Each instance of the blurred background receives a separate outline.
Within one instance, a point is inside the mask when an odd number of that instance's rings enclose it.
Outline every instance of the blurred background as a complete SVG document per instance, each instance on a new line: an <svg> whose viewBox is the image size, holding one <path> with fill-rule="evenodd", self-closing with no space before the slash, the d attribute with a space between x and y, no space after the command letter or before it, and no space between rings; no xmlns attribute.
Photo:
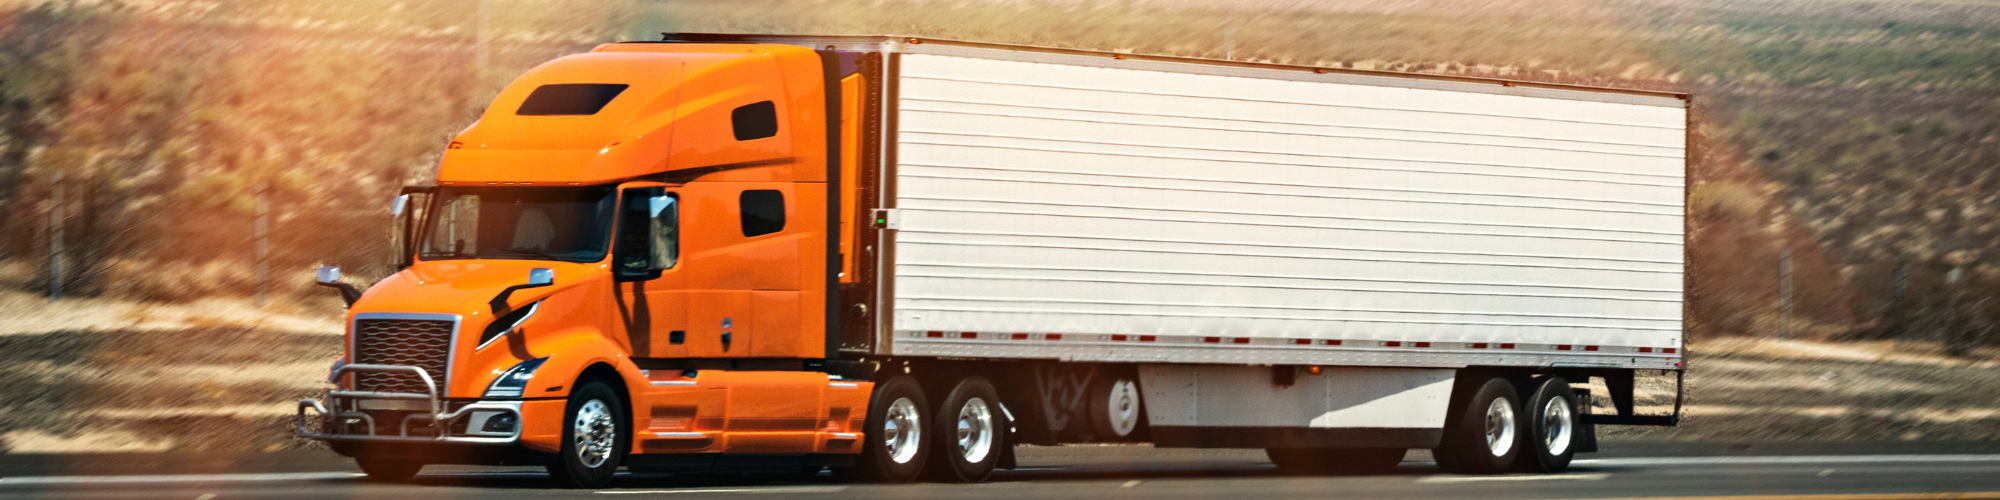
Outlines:
<svg viewBox="0 0 2000 500"><path fill-rule="evenodd" d="M653 40L666 31L902 35L1289 64L1665 90L1694 94L1689 418L1678 428L1606 429L1606 439L1727 441L2000 439L2000 185L2000 0L1270 0L1227 3L1195 0L395 0L0 1L0 451L16 453L195 450L265 451L310 446L289 436L293 401L316 391L341 343L338 294L309 284L314 266L339 265L358 283L371 283L390 272L388 203L399 186L426 183L443 148L511 78L543 61L612 41ZM1654 384L1642 393L1656 404L1672 399L1672 386Z"/></svg>

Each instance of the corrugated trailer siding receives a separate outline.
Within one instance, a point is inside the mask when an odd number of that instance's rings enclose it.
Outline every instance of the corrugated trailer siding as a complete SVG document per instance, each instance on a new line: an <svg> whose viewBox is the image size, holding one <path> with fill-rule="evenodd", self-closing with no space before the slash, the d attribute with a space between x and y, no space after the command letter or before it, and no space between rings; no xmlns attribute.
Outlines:
<svg viewBox="0 0 2000 500"><path fill-rule="evenodd" d="M901 229L895 235L895 353L1116 358L1110 347L1075 344L1121 334L1161 336L1138 360L1230 361L1199 352L1213 344L1324 351L1384 347L1384 341L1434 342L1464 349L1474 343L1597 346L1624 356L1640 347L1678 347L1682 324L1684 108L1423 89L1209 75L906 53L901 61L896 190ZM1449 360L1390 364L1459 364Z"/></svg>

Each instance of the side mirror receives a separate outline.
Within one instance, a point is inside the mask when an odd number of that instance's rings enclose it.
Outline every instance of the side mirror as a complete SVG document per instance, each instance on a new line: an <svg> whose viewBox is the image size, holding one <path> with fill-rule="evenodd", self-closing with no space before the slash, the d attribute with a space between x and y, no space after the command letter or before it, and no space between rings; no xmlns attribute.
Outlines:
<svg viewBox="0 0 2000 500"><path fill-rule="evenodd" d="M393 217L400 217L405 211L411 199L411 194L404 193L397 196L392 203L391 212Z"/></svg>
<svg viewBox="0 0 2000 500"><path fill-rule="evenodd" d="M319 286L324 286L338 289L346 306L350 308L362 295L361 291L352 285L340 281L341 276L340 267L326 266L317 269L315 282Z"/></svg>
<svg viewBox="0 0 2000 500"><path fill-rule="evenodd" d="M553 284L554 276L552 269L548 268L532 268L529 273L528 284L534 286L548 286Z"/></svg>

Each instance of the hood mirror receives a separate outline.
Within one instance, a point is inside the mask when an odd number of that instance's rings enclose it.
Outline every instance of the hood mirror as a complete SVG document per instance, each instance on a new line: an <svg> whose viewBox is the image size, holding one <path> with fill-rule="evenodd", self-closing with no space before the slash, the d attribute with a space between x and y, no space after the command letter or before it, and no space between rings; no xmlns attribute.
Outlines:
<svg viewBox="0 0 2000 500"><path fill-rule="evenodd" d="M399 217L403 215L411 199L411 195L406 193L397 196L392 203L391 212L393 217Z"/></svg>
<svg viewBox="0 0 2000 500"><path fill-rule="evenodd" d="M551 268L534 268L529 271L528 282L524 284L511 286L504 289L488 303L496 318L510 312L509 301L510 295L519 290L551 286L554 281L554 274Z"/></svg>
<svg viewBox="0 0 2000 500"><path fill-rule="evenodd" d="M529 271L528 285L537 286L545 286L552 285L554 276L551 268L534 268Z"/></svg>
<svg viewBox="0 0 2000 500"><path fill-rule="evenodd" d="M330 266L324 266L316 269L315 281L318 286L324 286L334 288L339 291L346 306L351 307L362 295L361 291L352 285L340 281L341 277L340 267Z"/></svg>

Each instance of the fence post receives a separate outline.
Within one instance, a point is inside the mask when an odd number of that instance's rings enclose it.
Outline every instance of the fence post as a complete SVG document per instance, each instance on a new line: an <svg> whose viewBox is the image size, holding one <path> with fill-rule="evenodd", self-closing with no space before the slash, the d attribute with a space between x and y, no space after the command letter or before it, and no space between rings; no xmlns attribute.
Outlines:
<svg viewBox="0 0 2000 500"><path fill-rule="evenodd" d="M65 235L63 206L65 173L59 169L51 179L52 188L50 212L49 286L50 290L49 301L54 302L62 299L64 290L64 245Z"/></svg>
<svg viewBox="0 0 2000 500"><path fill-rule="evenodd" d="M1792 258L1792 253L1789 248L1781 249L1779 265L1780 282L1779 287L1781 306L1781 319L1782 325L1781 338L1789 340L1793 337L1792 313L1793 309Z"/></svg>
<svg viewBox="0 0 2000 500"><path fill-rule="evenodd" d="M268 243L268 220L269 216L268 195L269 181L260 181L255 188L255 209L253 226L255 270L256 276L256 291L255 306L261 308L266 306L269 294Z"/></svg>

